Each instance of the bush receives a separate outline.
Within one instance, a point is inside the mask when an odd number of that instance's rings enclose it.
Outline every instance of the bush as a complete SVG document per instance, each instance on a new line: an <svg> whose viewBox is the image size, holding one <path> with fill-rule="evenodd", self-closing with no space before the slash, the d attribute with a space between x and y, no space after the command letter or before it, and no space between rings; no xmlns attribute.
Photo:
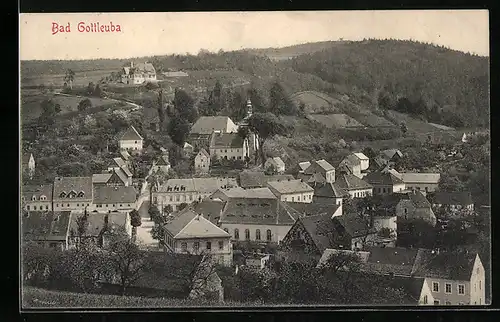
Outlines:
<svg viewBox="0 0 500 322"><path fill-rule="evenodd" d="M83 111L87 109L92 107L92 103L90 99L86 98L79 102L78 107L78 111Z"/></svg>

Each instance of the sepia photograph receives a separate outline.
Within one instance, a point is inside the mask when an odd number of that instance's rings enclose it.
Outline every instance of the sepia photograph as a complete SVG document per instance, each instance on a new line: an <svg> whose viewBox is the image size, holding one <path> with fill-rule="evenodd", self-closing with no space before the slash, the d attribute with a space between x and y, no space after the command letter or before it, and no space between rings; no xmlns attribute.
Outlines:
<svg viewBox="0 0 500 322"><path fill-rule="evenodd" d="M392 307L442 309L491 306L490 71L489 14L487 10L341 10L337 11L279 11L96 13L20 13L19 18L19 241L21 310L48 309L91 309L201 308Z"/></svg>

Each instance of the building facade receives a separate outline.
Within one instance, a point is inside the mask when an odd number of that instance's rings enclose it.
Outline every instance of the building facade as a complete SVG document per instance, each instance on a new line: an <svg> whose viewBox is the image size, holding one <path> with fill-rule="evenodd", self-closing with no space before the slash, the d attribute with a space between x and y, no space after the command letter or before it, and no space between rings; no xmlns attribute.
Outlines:
<svg viewBox="0 0 500 322"><path fill-rule="evenodd" d="M282 201L301 202L306 203L310 203L313 201L314 189L310 186L300 180L287 180L283 181L270 181L267 183L270 190Z"/></svg>
<svg viewBox="0 0 500 322"><path fill-rule="evenodd" d="M210 169L210 160L211 162L210 156L206 150L202 148L195 157L194 162L195 167L195 171L199 173L208 173Z"/></svg>
<svg viewBox="0 0 500 322"><path fill-rule="evenodd" d="M143 148L143 138L132 125L120 136L119 141L119 146L120 150L125 150L129 152L130 153L141 153L141 152Z"/></svg>

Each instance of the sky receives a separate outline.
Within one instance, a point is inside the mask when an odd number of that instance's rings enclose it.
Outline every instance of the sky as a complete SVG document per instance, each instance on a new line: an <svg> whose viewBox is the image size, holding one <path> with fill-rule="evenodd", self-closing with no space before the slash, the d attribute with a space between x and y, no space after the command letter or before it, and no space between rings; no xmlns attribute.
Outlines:
<svg viewBox="0 0 500 322"><path fill-rule="evenodd" d="M282 47L301 43L342 39L355 41L367 38L378 38L409 39L441 45L457 50L489 57L489 18L487 10L392 10L388 11L320 11L242 12L108 13L82 14L64 13L20 14L20 60L92 59L99 58L126 58L157 55L195 53L203 48L211 51L255 48ZM78 25L81 21L89 27L92 23L120 26L120 32L78 32ZM53 34L53 23L65 26L70 25L70 32L60 32Z"/></svg>

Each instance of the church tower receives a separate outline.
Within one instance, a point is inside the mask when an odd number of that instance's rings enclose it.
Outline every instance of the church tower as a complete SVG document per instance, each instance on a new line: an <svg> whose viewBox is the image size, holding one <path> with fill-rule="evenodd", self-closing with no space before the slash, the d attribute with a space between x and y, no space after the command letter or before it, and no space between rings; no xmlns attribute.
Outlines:
<svg viewBox="0 0 500 322"><path fill-rule="evenodd" d="M246 119L250 118L251 117L253 112L252 109L252 104L250 98L248 98L247 101L247 106L246 104L247 109L246 114Z"/></svg>

